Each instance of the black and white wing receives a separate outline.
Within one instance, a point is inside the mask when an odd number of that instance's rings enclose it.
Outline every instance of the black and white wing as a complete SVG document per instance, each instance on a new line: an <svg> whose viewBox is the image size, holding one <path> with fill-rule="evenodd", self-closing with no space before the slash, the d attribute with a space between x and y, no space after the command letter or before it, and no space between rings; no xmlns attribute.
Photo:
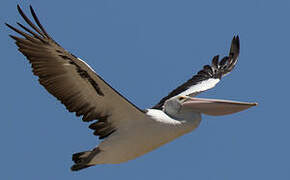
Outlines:
<svg viewBox="0 0 290 180"><path fill-rule="evenodd" d="M181 95L194 96L201 92L205 91L212 88L219 82L221 78L227 74L232 71L232 70L235 66L237 62L240 47L239 42L239 38L238 36L234 36L232 40L230 51L228 56L226 56L222 59L219 62L219 57L218 55L213 57L211 65L205 65L201 71L200 71L190 79L186 82L171 92L170 91L169 95L160 100L161 101L152 108L156 109L162 109L164 102L174 96Z"/></svg>
<svg viewBox="0 0 290 180"><path fill-rule="evenodd" d="M34 75L38 76L40 84L44 86L48 92L55 96L59 100L63 103L70 112L75 112L77 116L83 116L82 119L87 122L92 121L94 122L88 127L93 129L95 135L102 139L117 131L120 124L135 123L131 121L138 121L138 117L142 117L145 116L143 111L138 108L131 103L109 85L88 66L85 62L68 52L55 42L48 34L40 23L32 7L30 6L32 16L38 26L31 22L27 16L23 12L19 6L17 6L19 12L23 18L33 31L19 23L16 23L27 32L25 32L15 28L8 24L5 25L24 37L9 36L15 40L20 52L26 56L30 63L31 63Z"/></svg>

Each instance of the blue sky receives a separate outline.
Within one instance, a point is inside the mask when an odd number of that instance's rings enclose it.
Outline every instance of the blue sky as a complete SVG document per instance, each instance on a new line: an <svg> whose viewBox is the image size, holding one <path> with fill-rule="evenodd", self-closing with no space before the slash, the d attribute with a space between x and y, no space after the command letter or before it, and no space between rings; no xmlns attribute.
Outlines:
<svg viewBox="0 0 290 180"><path fill-rule="evenodd" d="M37 82L37 78L32 75L30 66L8 35L12 32L4 25L4 21L14 25L16 21L23 22L16 9L16 5L20 1L3 0L0 8L1 65L0 77L1 82L1 107L0 136L1 148L0 179L19 179L138 179L202 179L206 180L223 179L243 180L248 179L290 179L289 106L289 47L289 33L290 1L273 1L251 0L238 1L222 0L218 1L200 0L194 1L152 0L142 1L136 0L58 1L54 0L46 1L27 0L20 3L25 12L28 12L28 6L32 4L43 25L54 39L66 49L85 60L100 75L117 90L141 108L151 107L170 91L188 79L206 64L210 63L211 58L216 54L227 55L232 37L239 34L241 41L241 51L239 61L234 71L223 79L217 87L200 95L200 97L206 97L258 102L259 106L237 114L219 117L203 116L203 121L198 129L154 151L127 163L116 165L101 165L78 172L71 172L69 168L72 164L71 157L72 153L90 149L98 143L97 139L87 127L88 125L70 113Z"/></svg>

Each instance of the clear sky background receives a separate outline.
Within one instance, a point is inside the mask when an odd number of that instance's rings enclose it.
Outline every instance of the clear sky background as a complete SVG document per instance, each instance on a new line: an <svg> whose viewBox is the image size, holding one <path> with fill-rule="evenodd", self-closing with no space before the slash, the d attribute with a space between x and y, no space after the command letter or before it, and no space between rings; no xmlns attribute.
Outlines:
<svg viewBox="0 0 290 180"><path fill-rule="evenodd" d="M0 96L1 102L0 138L1 146L0 179L14 180L19 179L40 179L44 180L59 179L107 179L165 179L234 180L257 179L270 180L274 179L285 180L290 179L290 156L289 79L290 1L236 0L221 0L217 1L201 0L192 1L186 0L148 0L144 1L136 0L61 1L57 0L44 1L30 0L24 1L2 0L0 10L1 68L0 72L1 90ZM27 14L29 5L33 5L43 25L54 39L66 49L85 60L101 76L117 90L142 109L151 107L170 91L188 79L205 65L209 63L214 55L227 55L233 35L239 35L241 40L241 51L238 64L231 74L225 77L217 87L200 95L202 97L258 102L259 106L233 115L217 117L204 116L200 127L193 132L137 159L118 165L100 165L77 172L71 172L69 168L72 164L71 157L73 153L93 148L99 142L87 125L72 113L68 113L64 107L39 84L24 56L18 52L13 40L7 34L15 34L3 25L5 21L15 26L16 21L24 23L15 7L19 3Z"/></svg>

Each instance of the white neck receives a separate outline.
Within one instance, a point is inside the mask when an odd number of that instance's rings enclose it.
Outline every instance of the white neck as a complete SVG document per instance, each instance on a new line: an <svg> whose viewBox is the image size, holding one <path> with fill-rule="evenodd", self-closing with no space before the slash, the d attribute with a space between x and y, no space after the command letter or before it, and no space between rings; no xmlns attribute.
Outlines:
<svg viewBox="0 0 290 180"><path fill-rule="evenodd" d="M191 125L198 126L201 120L201 114L196 112L185 111L183 110L173 116L168 114L163 111L155 109L148 109L147 113L146 114L150 116L153 119L160 122L168 124L179 125L183 124L186 125Z"/></svg>

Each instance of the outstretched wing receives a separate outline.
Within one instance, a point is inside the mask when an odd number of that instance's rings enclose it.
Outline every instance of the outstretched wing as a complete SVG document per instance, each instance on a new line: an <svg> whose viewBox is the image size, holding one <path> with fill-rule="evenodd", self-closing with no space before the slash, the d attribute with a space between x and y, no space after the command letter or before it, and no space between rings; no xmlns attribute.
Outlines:
<svg viewBox="0 0 290 180"><path fill-rule="evenodd" d="M229 56L225 56L223 59L219 61L219 57L218 55L213 57L211 65L205 65L201 71L200 71L190 79L186 82L174 90L167 96L160 100L161 101L152 108L156 109L162 109L162 107L166 100L170 99L172 97L179 95L183 95L194 96L201 92L205 91L212 88L219 82L221 78L230 72L235 66L237 62L240 47L239 42L239 38L238 36L234 36L232 40Z"/></svg>
<svg viewBox="0 0 290 180"><path fill-rule="evenodd" d="M40 84L44 86L48 92L55 96L59 100L63 103L70 112L75 112L77 116L82 116L83 121L95 121L88 127L94 130L94 134L99 136L100 139L105 138L117 130L119 126L132 120L136 121L137 117L143 116L144 112L131 103L109 85L88 66L85 62L68 52L55 42L48 34L40 23L32 7L30 6L32 16L38 26L31 22L23 12L19 6L17 6L19 12L23 18L33 31L19 23L16 23L26 31L19 30L8 24L5 25L24 37L9 36L15 40L20 52L24 54L32 65L34 75L38 76Z"/></svg>

